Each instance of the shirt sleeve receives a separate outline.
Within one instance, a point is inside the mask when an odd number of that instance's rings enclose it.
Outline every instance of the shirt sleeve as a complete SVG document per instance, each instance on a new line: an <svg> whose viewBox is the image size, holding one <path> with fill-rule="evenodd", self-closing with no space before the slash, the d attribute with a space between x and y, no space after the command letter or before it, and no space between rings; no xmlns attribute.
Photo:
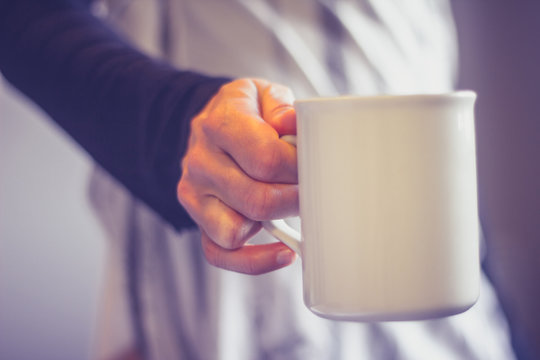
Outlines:
<svg viewBox="0 0 540 360"><path fill-rule="evenodd" d="M5 78L45 110L56 123L81 145L90 156L117 179L134 195L151 207L164 219L178 229L193 225L192 221L176 199L176 184L180 177L180 162L186 146L190 120L228 79L211 77L187 71L180 71L167 64L143 55L125 43L101 22L90 14L83 1L55 0L0 0L0 69Z"/></svg>

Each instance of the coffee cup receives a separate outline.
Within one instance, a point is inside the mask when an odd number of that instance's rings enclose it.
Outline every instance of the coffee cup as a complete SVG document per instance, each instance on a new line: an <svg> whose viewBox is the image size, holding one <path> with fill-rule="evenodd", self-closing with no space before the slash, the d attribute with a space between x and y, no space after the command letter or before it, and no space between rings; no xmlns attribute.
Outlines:
<svg viewBox="0 0 540 360"><path fill-rule="evenodd" d="M282 220L265 221L263 225L267 231L298 253L302 261L304 302L311 311L322 317L338 320L367 321L420 320L457 314L471 307L478 298L480 275L474 116L475 92L459 91L445 94L318 98L296 101L298 168L301 235Z"/></svg>

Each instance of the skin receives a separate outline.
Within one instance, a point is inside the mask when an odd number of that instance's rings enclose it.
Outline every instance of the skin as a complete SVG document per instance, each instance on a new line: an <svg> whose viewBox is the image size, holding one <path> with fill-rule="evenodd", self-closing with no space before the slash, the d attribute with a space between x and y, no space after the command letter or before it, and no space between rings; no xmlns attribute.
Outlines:
<svg viewBox="0 0 540 360"><path fill-rule="evenodd" d="M298 215L298 185L295 147L280 139L281 135L296 134L296 121L293 106L294 98L289 88L259 79L239 79L223 86L200 113L192 120L191 129L187 150L182 162L182 175L177 188L178 199L201 229L202 247L206 258L210 264L225 269L248 274L259 274L269 272L291 264L295 258L294 252L280 242L261 245L246 244L261 228L261 221Z"/></svg>

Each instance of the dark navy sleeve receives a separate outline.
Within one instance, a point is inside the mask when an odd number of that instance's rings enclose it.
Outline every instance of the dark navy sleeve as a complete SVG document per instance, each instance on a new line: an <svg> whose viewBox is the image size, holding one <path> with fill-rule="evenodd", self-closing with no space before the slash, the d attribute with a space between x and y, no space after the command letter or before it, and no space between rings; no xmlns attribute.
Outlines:
<svg viewBox="0 0 540 360"><path fill-rule="evenodd" d="M190 120L228 79L210 77L187 71L181 71L137 52L118 37L88 11L85 1L53 0L0 0L0 69L5 78L47 112L53 120L81 145L90 156L117 179L134 195L142 200L178 230L194 224L178 202L176 196L176 185L180 175L180 161L186 146Z"/></svg>

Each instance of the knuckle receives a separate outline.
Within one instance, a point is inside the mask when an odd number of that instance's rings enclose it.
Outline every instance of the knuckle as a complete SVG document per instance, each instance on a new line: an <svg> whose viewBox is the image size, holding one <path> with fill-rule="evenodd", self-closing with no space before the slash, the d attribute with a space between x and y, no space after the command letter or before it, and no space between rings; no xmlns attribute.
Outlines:
<svg viewBox="0 0 540 360"><path fill-rule="evenodd" d="M215 117L217 112L215 103L217 102L213 99L205 108L202 112L197 115L191 120L190 127L190 138L197 138L203 136L208 127L212 124L213 120Z"/></svg>
<svg viewBox="0 0 540 360"><path fill-rule="evenodd" d="M232 81L226 84L221 87L220 92L224 93L225 94L235 94L242 93L247 89L253 89L255 86L252 80L247 78L240 78Z"/></svg>
<svg viewBox="0 0 540 360"><path fill-rule="evenodd" d="M291 89L288 87L279 83L272 83L271 85L266 88L265 89L266 94L275 98L278 98L291 104L294 100L294 95Z"/></svg>
<svg viewBox="0 0 540 360"><path fill-rule="evenodd" d="M246 194L246 204L247 212L246 216L254 220L258 221L270 219L275 210L277 197L276 191L269 185L265 185L257 184L257 186L253 186Z"/></svg>
<svg viewBox="0 0 540 360"><path fill-rule="evenodd" d="M208 122L209 115L200 115L192 119L190 126L190 132L189 141L192 141L191 142L195 141L199 138L200 134L204 134L204 129L206 125L207 120Z"/></svg>
<svg viewBox="0 0 540 360"><path fill-rule="evenodd" d="M192 147L183 159L182 162L183 173L181 179L186 180L190 174L199 174L203 172L207 165L207 163L205 160L204 151L196 147Z"/></svg>
<svg viewBox="0 0 540 360"><path fill-rule="evenodd" d="M198 119L197 123L194 124L202 133L203 134L207 136L212 134L213 133L217 123L218 124L220 123L221 117L217 115L217 111L214 111L205 116Z"/></svg>
<svg viewBox="0 0 540 360"><path fill-rule="evenodd" d="M220 90L219 88L219 93L227 94L235 90L239 84L241 84L244 79L236 79L221 86Z"/></svg>
<svg viewBox="0 0 540 360"><path fill-rule="evenodd" d="M243 235L245 226L242 220L231 220L231 219L226 222L220 224L217 229L215 237L216 237L215 242L225 249L231 250L239 248L243 243Z"/></svg>
<svg viewBox="0 0 540 360"><path fill-rule="evenodd" d="M216 238L216 242L222 247L229 250L233 250L241 248L247 240L258 231L260 224L244 217L238 214L235 216L229 217L226 221L222 223L216 232L215 236Z"/></svg>
<svg viewBox="0 0 540 360"><path fill-rule="evenodd" d="M223 96L219 100L213 101L212 106L206 111L193 118L191 125L191 133L201 137L210 137L212 136L221 129L229 125L231 116L235 110L232 100L227 96Z"/></svg>
<svg viewBox="0 0 540 360"><path fill-rule="evenodd" d="M191 202L192 196L192 190L188 183L185 179L183 175L177 185L177 198L180 203L183 207L188 208Z"/></svg>
<svg viewBox="0 0 540 360"><path fill-rule="evenodd" d="M200 119L196 125L200 131L204 136L208 137L214 134L216 128L220 125L222 117L216 114L216 112L212 112L212 113L205 117Z"/></svg>
<svg viewBox="0 0 540 360"><path fill-rule="evenodd" d="M230 132L227 130L232 128L234 121L242 115L234 99L228 99L222 101L219 106L206 116L199 121L197 125L206 138L214 139Z"/></svg>
<svg viewBox="0 0 540 360"><path fill-rule="evenodd" d="M260 149L257 153L257 157L254 161L253 171L253 175L257 180L266 181L270 181L276 178L279 173L281 169L282 161L280 154L277 147L272 143L260 145Z"/></svg>
<svg viewBox="0 0 540 360"><path fill-rule="evenodd" d="M222 106L224 102L231 101L236 105L245 103L247 99L250 99L257 103L258 95L257 88L254 82L250 79L239 79L225 85L221 88L219 92L220 98L219 106Z"/></svg>

